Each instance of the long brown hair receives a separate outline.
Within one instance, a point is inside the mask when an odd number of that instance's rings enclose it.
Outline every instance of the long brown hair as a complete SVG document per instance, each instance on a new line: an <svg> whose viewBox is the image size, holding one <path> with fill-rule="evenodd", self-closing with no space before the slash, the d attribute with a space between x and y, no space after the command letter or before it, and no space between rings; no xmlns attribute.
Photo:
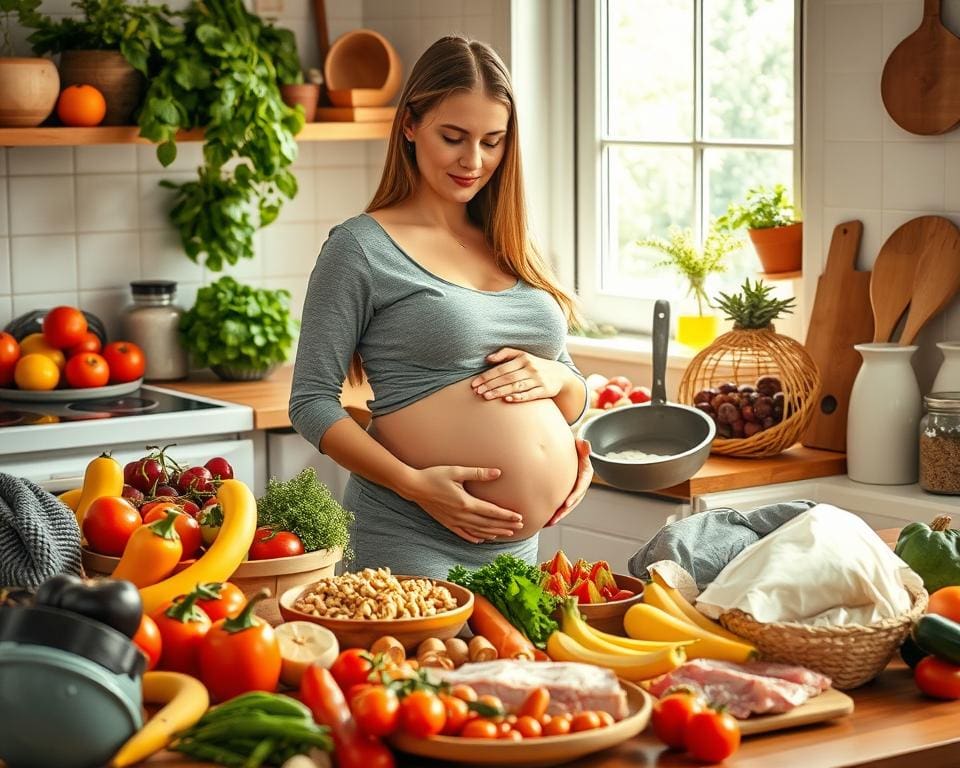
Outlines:
<svg viewBox="0 0 960 768"><path fill-rule="evenodd" d="M487 244L493 252L496 265L504 272L552 295L564 311L569 325L581 321L573 298L560 287L549 265L529 239L524 195L515 101L508 71L497 53L487 44L458 36L447 36L436 41L418 59L400 96L390 135L386 159L378 188L366 209L368 213L402 203L415 193L420 175L414 154L408 149L403 130L406 117L418 122L445 98L453 93L478 90L505 105L509 114L503 159L490 180L467 205L468 216L483 232ZM355 354L350 367L349 380L355 383L363 379L360 355Z"/></svg>

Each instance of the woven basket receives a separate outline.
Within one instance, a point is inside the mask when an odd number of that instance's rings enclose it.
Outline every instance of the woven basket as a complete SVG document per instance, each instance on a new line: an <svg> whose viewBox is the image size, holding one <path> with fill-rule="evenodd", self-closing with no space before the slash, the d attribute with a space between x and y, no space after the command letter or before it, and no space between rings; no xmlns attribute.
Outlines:
<svg viewBox="0 0 960 768"><path fill-rule="evenodd" d="M906 614L870 625L814 626L791 622L759 623L749 614L734 609L719 616L723 626L756 646L765 660L800 665L829 676L837 689L851 689L863 685L882 671L926 608L928 600L927 592L922 589L910 591L914 606Z"/></svg>
<svg viewBox="0 0 960 768"><path fill-rule="evenodd" d="M714 388L728 382L753 385L761 376L775 376L780 380L784 397L784 416L780 422L749 437L733 438L716 437L711 446L712 453L748 458L762 458L779 454L796 443L812 418L821 391L821 376L816 364L801 344L790 338L776 333L772 325L762 329L735 329L721 336L695 356L685 371L679 386L679 401L693 406L695 395L702 390Z"/></svg>

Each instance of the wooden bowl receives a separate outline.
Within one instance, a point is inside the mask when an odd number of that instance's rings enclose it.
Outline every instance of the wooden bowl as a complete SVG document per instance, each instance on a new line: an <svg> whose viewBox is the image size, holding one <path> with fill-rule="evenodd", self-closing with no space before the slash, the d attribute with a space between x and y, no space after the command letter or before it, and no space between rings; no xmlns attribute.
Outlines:
<svg viewBox="0 0 960 768"><path fill-rule="evenodd" d="M357 29L341 35L331 46L324 63L324 77L330 99L335 106L366 106L371 107L387 105L401 86L402 69L399 57L393 46L381 34L369 29Z"/></svg>
<svg viewBox="0 0 960 768"><path fill-rule="evenodd" d="M590 626L602 631L620 636L626 636L623 624L623 618L628 608L642 601L642 595L644 588L644 582L632 576L623 574L613 574L618 588L630 590L635 593L633 597L622 600L596 604L578 604L578 609Z"/></svg>
<svg viewBox="0 0 960 768"><path fill-rule="evenodd" d="M257 615L274 625L283 621L278 605L278 597L292 586L315 581L323 577L333 575L336 564L342 559L342 551L338 548L331 550L320 550L290 557L248 561L241 563L229 580L240 588L248 598L255 594L264 586L270 589L272 598L261 601L256 608ZM120 558L98 554L81 547L83 567L88 575L111 575ZM173 572L178 572L193 564L195 560L187 560L178 564Z"/></svg>
<svg viewBox="0 0 960 768"><path fill-rule="evenodd" d="M321 617L299 611L294 606L297 600L306 592L313 587L315 582L305 583L287 590L279 598L280 614L285 621L302 620L317 623L333 631L342 648L355 647L369 648L376 639L385 635L394 636L408 652L413 652L422 640L432 637L442 639L455 638L471 615L474 607L474 597L471 591L450 582L434 579L434 583L447 588L458 604L457 608L429 617L376 620L356 620ZM413 576L395 576L399 580L418 578Z"/></svg>

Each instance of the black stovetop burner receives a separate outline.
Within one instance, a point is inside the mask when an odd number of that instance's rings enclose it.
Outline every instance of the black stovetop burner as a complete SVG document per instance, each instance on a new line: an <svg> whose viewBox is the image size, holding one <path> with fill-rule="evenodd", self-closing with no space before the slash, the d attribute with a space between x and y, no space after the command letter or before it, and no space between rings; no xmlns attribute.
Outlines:
<svg viewBox="0 0 960 768"><path fill-rule="evenodd" d="M118 397L84 400L69 402L20 402L0 400L0 429L50 423L91 420L92 419L118 418L190 411L202 411L221 407L216 404L190 399L166 392L141 388L130 394Z"/></svg>

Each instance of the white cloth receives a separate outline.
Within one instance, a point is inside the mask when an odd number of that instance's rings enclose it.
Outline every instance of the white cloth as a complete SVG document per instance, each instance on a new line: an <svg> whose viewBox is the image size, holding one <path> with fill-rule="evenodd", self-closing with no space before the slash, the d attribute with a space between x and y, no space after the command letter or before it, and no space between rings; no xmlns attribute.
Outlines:
<svg viewBox="0 0 960 768"><path fill-rule="evenodd" d="M922 581L861 518L829 504L818 504L742 551L698 597L697 606L707 617L716 618L727 610L736 608L750 614L759 622L792 621L814 625L870 624L900 615L909 610L912 604L906 585L922 586Z"/></svg>

